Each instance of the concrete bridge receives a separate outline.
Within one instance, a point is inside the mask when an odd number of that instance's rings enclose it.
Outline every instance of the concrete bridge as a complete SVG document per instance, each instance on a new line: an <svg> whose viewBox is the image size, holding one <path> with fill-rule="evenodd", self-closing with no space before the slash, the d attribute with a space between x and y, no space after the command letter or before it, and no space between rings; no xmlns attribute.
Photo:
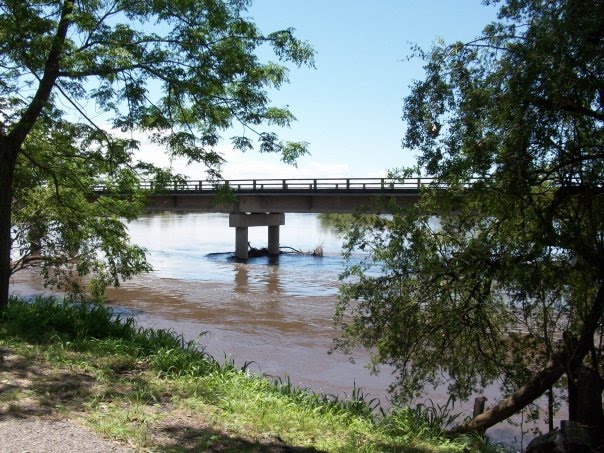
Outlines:
<svg viewBox="0 0 604 453"><path fill-rule="evenodd" d="M209 181L195 180L177 181L168 185L158 186L150 182L143 182L141 188L150 192L148 210L153 211L167 210L230 213L229 226L236 228L236 256L240 259L248 259L248 227L268 226L268 253L276 256L279 252L279 226L285 224L285 213L353 213L361 210L374 213L387 213L390 201L402 206L418 202L420 188L431 184L435 181L430 178L413 178L401 179L379 178L329 178L327 179L266 179ZM103 193L104 186L95 187L97 193Z"/></svg>

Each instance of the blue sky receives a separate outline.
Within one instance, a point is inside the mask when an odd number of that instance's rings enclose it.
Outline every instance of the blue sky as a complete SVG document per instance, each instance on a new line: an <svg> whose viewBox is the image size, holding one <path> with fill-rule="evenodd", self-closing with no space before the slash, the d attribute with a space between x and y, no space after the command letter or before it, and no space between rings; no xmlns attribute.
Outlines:
<svg viewBox="0 0 604 453"><path fill-rule="evenodd" d="M223 169L225 178L362 177L384 176L388 169L413 164L415 155L413 151L402 149L401 142L404 132L402 114L403 98L408 94L411 83L422 76L422 63L418 59L407 61L413 42L427 49L437 38L449 42L469 40L477 36L485 25L496 18L497 8L483 5L480 0L375 0L371 2L356 0L254 0L248 14L264 32L290 27L296 28L296 36L311 43L316 51L316 69L291 67L290 83L270 95L276 105L288 105L298 120L288 129L278 131L283 139L309 141L311 155L300 159L296 168L280 164L278 157L250 152L244 154L231 150L227 144L222 145L221 150L228 162ZM175 167L192 176L201 174L202 169L184 168L183 163L176 163Z"/></svg>

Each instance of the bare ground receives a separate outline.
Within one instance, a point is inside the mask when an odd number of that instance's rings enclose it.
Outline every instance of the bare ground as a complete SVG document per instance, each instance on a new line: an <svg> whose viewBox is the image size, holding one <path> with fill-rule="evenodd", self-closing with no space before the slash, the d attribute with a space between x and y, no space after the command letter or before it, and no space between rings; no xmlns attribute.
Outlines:
<svg viewBox="0 0 604 453"><path fill-rule="evenodd" d="M78 412L76 396L81 389L91 385L95 380L86 374L74 375L62 372L54 372L47 368L33 364L23 358L4 350L0 358L0 452L5 453L46 452L50 453L81 452L91 453L120 452L130 452L134 450L126 445L109 439L104 439L83 426L76 415L70 413L72 408Z"/></svg>
<svg viewBox="0 0 604 453"><path fill-rule="evenodd" d="M114 441L104 439L84 428L68 420L52 420L35 417L31 418L20 418L7 416L0 420L0 452L5 453L45 452L50 453L81 452L91 453L130 452L134 450Z"/></svg>
<svg viewBox="0 0 604 453"><path fill-rule="evenodd" d="M216 452L228 451L279 452L316 452L316 449L299 448L288 446L278 437L247 439L211 427L202 413L174 407L167 399L144 409L152 416L140 422L147 424L145 443L141 446L134 441L130 444L107 438L87 427L87 407L91 399L106 390L93 376L83 372L48 366L16 354L6 348L0 348L0 453L46 452L51 453L92 453L150 451L183 452L205 451ZM136 374L136 370L123 370L128 374Z"/></svg>

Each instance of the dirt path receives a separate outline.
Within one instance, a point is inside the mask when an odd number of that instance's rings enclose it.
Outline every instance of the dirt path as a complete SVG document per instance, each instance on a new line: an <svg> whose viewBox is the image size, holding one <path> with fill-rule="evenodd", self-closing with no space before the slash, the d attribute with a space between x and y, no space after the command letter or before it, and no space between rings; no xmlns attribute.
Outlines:
<svg viewBox="0 0 604 453"><path fill-rule="evenodd" d="M133 452L133 450L118 443L100 438L95 434L72 422L64 420L48 420L37 418L26 419L3 416L0 420L0 453L35 453L39 452L52 453L88 453Z"/></svg>
<svg viewBox="0 0 604 453"><path fill-rule="evenodd" d="M40 452L51 453L84 452L88 453L123 452L135 451L123 444L102 438L97 434L81 426L75 421L67 419L55 410L57 406L69 407L68 399L73 396L77 387L76 383L92 381L91 377L84 375L71 376L65 373L57 373L10 353L4 349L0 349L0 453L35 453Z"/></svg>

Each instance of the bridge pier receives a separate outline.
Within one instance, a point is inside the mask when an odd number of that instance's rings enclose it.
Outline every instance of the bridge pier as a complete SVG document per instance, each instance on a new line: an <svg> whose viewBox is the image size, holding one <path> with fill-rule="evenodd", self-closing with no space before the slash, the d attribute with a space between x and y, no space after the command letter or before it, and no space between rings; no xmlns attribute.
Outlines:
<svg viewBox="0 0 604 453"><path fill-rule="evenodd" d="M248 259L248 227L268 226L268 253L273 256L279 254L279 226L285 224L285 218L284 213L253 213L249 214L243 213L231 213L229 216L229 226L236 228L236 247L235 254L238 259Z"/></svg>
<svg viewBox="0 0 604 453"><path fill-rule="evenodd" d="M248 259L248 227L236 227L236 241L235 239L236 247L236 254L237 258L242 259Z"/></svg>
<svg viewBox="0 0 604 453"><path fill-rule="evenodd" d="M268 225L268 252L269 256L275 256L279 255L279 225Z"/></svg>

